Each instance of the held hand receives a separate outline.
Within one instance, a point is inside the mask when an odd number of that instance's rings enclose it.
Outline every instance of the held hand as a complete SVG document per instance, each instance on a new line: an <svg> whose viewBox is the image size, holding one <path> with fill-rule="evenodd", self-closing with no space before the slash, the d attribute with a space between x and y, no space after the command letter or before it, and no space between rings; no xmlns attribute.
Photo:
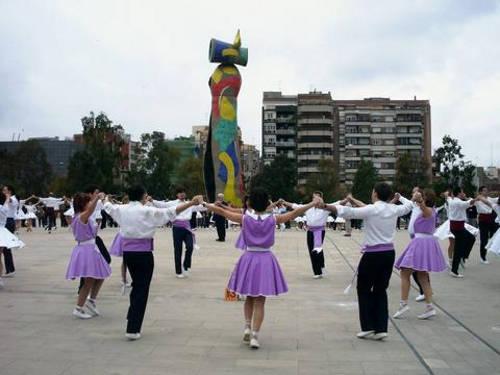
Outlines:
<svg viewBox="0 0 500 375"><path fill-rule="evenodd" d="M101 200L105 198L107 196L102 192L101 192L97 194L98 199Z"/></svg>
<svg viewBox="0 0 500 375"><path fill-rule="evenodd" d="M395 202L399 201L401 197L400 193L395 193L394 195L394 199L393 199Z"/></svg>
<svg viewBox="0 0 500 375"><path fill-rule="evenodd" d="M192 202L196 205L198 205L202 203L203 201L203 196L201 195L197 195L192 198Z"/></svg>

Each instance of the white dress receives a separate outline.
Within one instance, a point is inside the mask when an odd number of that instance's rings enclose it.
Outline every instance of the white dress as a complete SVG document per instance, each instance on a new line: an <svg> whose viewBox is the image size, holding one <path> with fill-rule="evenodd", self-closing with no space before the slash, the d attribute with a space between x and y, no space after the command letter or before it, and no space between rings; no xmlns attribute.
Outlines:
<svg viewBox="0 0 500 375"><path fill-rule="evenodd" d="M500 256L500 227L490 239L487 244L486 247L487 251ZM497 223L500 223L500 205L496 203L493 207L497 215L497 220L496 218Z"/></svg>
<svg viewBox="0 0 500 375"><path fill-rule="evenodd" d="M20 248L26 246L23 242L18 239L18 237L13 234L5 228L5 224L7 219L7 209L5 205L0 206L0 248Z"/></svg>

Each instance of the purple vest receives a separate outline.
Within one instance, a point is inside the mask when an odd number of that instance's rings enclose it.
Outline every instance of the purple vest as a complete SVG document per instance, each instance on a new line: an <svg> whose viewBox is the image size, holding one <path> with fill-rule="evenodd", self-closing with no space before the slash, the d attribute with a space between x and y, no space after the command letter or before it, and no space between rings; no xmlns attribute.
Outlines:
<svg viewBox="0 0 500 375"><path fill-rule="evenodd" d="M237 243L237 247L244 249L251 247L266 249L270 249L274 245L276 220L274 215L270 215L263 220L260 215L256 220L248 214L244 214L243 219L241 233Z"/></svg>
<svg viewBox="0 0 500 375"><path fill-rule="evenodd" d="M73 234L76 241L80 242L87 241L93 239L97 236L98 227L94 220L89 218L87 224L82 223L80 219L80 215L78 213L73 219L71 225Z"/></svg>

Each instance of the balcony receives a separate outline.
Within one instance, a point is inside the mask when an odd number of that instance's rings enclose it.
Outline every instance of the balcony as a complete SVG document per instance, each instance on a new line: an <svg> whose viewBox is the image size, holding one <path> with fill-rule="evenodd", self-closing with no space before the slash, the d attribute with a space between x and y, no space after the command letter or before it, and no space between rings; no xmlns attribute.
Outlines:
<svg viewBox="0 0 500 375"><path fill-rule="evenodd" d="M276 122L279 123L295 123L296 121L296 120L295 116L279 116L281 117L276 117Z"/></svg>
<svg viewBox="0 0 500 375"><path fill-rule="evenodd" d="M302 136L320 136L333 137L333 131L331 130L304 130L300 129L297 133L297 136L301 137Z"/></svg>
<svg viewBox="0 0 500 375"><path fill-rule="evenodd" d="M279 135L295 135L296 132L295 129L276 129L276 134Z"/></svg>
<svg viewBox="0 0 500 375"><path fill-rule="evenodd" d="M298 123L298 124L302 125L309 124L323 124L332 125L333 123L333 119L329 118L300 118L299 116Z"/></svg>
<svg viewBox="0 0 500 375"><path fill-rule="evenodd" d="M298 167L298 173L316 173L318 172L318 168L316 167Z"/></svg>
<svg viewBox="0 0 500 375"><path fill-rule="evenodd" d="M277 141L276 143L276 147L295 147L296 145L295 141Z"/></svg>

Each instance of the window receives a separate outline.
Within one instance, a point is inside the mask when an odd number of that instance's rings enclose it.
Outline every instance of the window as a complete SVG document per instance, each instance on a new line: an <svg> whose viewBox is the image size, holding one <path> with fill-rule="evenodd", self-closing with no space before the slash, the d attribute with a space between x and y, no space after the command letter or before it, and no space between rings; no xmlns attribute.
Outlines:
<svg viewBox="0 0 500 375"><path fill-rule="evenodd" d="M264 119L267 120L272 120L276 118L276 112L272 111L265 111L264 114Z"/></svg>

